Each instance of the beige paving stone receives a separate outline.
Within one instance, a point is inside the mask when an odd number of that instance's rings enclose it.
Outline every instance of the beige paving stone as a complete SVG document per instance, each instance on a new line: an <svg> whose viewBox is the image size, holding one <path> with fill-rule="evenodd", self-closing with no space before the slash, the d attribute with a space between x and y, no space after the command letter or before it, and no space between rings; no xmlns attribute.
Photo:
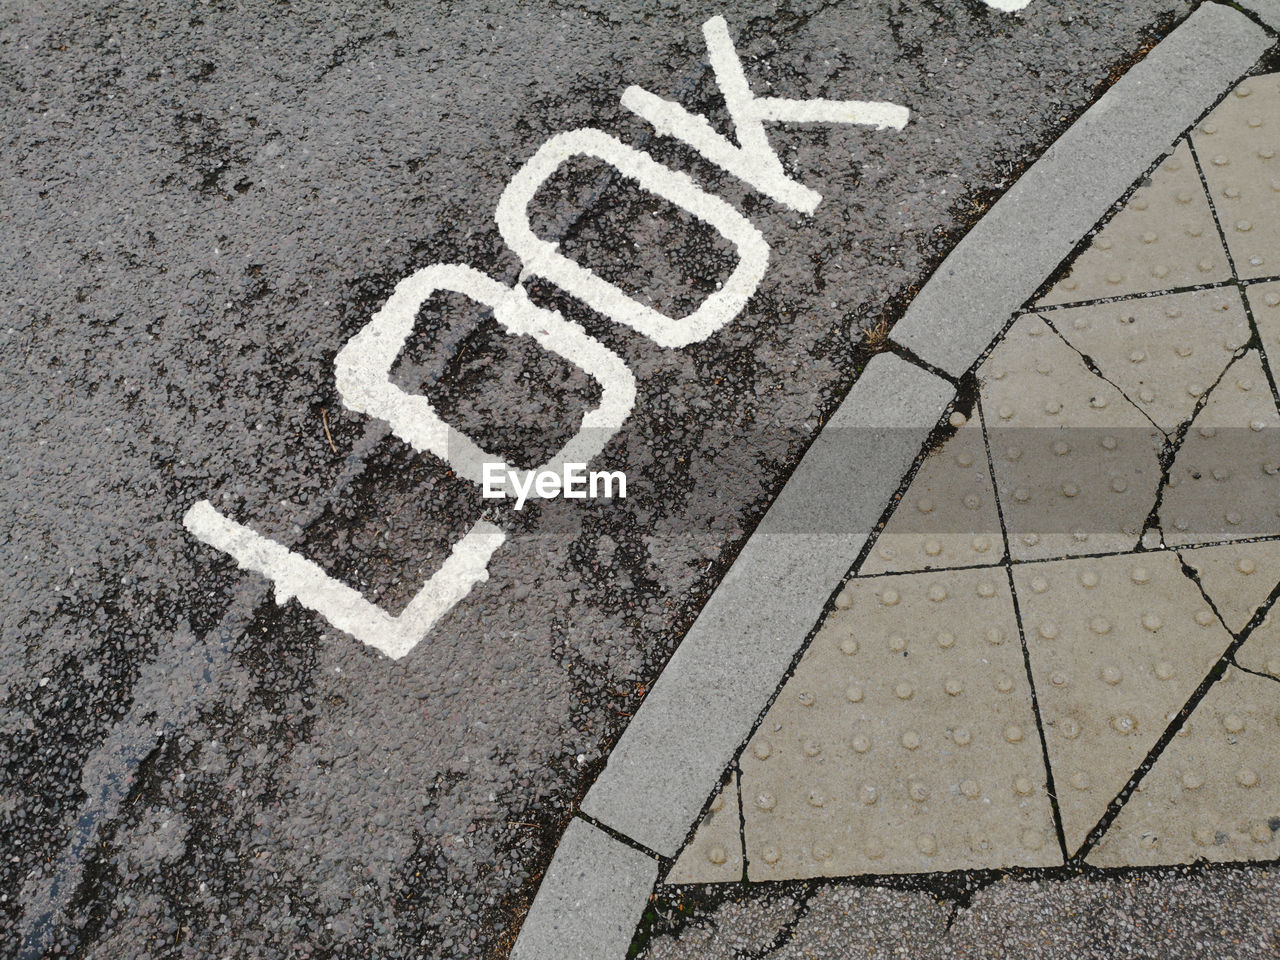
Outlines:
<svg viewBox="0 0 1280 960"><path fill-rule="evenodd" d="M860 573L869 574L996 564L1003 558L1004 543L980 420L976 414L924 462L861 568Z"/></svg>
<svg viewBox="0 0 1280 960"><path fill-rule="evenodd" d="M1132 550L1154 502L1160 477L1158 454L1163 435L1117 388L1091 373L1079 356L1036 315L1020 317L979 370L981 404L991 444L996 483L1014 560L1023 560Z"/></svg>
<svg viewBox="0 0 1280 960"><path fill-rule="evenodd" d="M1046 788L1046 775L1007 578L1001 569L917 573L852 580L744 751L741 763L748 873L752 880L1044 865L1062 862Z"/></svg>
<svg viewBox="0 0 1280 960"><path fill-rule="evenodd" d="M1252 332L1237 288L1230 287L1065 309L1045 314L1055 328L1071 345L1090 358L1104 376L1122 390L1130 400L1168 434L1193 415L1198 395L1217 380L1236 354L1249 340Z"/></svg>
<svg viewBox="0 0 1280 960"><path fill-rule="evenodd" d="M736 773L731 773L726 783L711 802L710 809L698 826L693 837L675 861L663 882L670 884L734 882L741 880L743 875L743 862L737 777Z"/></svg>
<svg viewBox="0 0 1280 960"><path fill-rule="evenodd" d="M1280 73L1246 79L1193 131L1192 137L1238 276L1245 278L1280 276L1280 158Z"/></svg>
<svg viewBox="0 0 1280 960"><path fill-rule="evenodd" d="M1229 629L1238 634L1267 600L1280 581L1280 541L1263 541L1182 550L1181 555L1184 561L1195 570L1205 594L1209 597Z"/></svg>
<svg viewBox="0 0 1280 960"><path fill-rule="evenodd" d="M1124 207L1100 231L1072 265L1071 272L1040 301L1048 305L1170 289L1229 279L1231 274L1190 150L1184 140L1153 173L1149 182L1135 191Z"/></svg>
<svg viewBox="0 0 1280 960"><path fill-rule="evenodd" d="M1150 865L1192 862L1198 860L1225 861L1270 860L1280 856L1280 751L1275 750L1280 733L1280 684L1230 668L1195 709L1184 728L1175 736L1118 815L1114 823L1086 859L1097 866Z"/></svg>
<svg viewBox="0 0 1280 960"><path fill-rule="evenodd" d="M1234 656L1235 663L1246 669L1280 678L1280 619L1274 606L1267 614L1264 620L1250 635Z"/></svg>
<svg viewBox="0 0 1280 960"><path fill-rule="evenodd" d="M1175 552L1149 553L1016 565L1013 572L1068 852L1074 852L1233 639L1211 611L1193 582L1183 575Z"/></svg>
<svg viewBox="0 0 1280 960"><path fill-rule="evenodd" d="M1189 429L1171 467L1159 515L1166 544L1174 546L1206 542L1280 535L1280 417L1257 351L1250 351L1227 370Z"/></svg>
<svg viewBox="0 0 1280 960"><path fill-rule="evenodd" d="M1280 338L1280 282L1254 285L1247 288L1247 295L1250 306L1273 377L1280 382Z"/></svg>

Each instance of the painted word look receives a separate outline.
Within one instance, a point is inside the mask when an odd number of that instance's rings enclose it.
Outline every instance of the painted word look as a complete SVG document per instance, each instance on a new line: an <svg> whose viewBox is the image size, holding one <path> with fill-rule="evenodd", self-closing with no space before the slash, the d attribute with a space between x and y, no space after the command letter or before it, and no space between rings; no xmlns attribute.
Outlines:
<svg viewBox="0 0 1280 960"><path fill-rule="evenodd" d="M509 181L498 202L494 217L503 239L524 263L520 277L540 276L610 320L631 327L665 348L678 348L706 339L739 314L765 275L770 249L760 230L731 204L699 187L691 177L595 128L581 128L550 137ZM347 408L387 421L393 432L419 452L441 458L460 476L484 487L487 463L508 474L517 472L445 422L427 397L408 394L391 381L390 371L411 332L420 306L439 290L456 292L492 309L495 320L511 334L527 336L582 369L601 385L600 405L584 414L579 432L533 474L549 472L561 478L561 486L548 495L534 482L531 493L540 497L560 493L568 466L583 466L598 454L631 414L636 394L635 376L618 355L560 313L533 305L520 282L507 286L466 264L432 264L402 280L382 309L335 356L336 383ZM534 233L526 209L538 190L562 165L575 156L593 157L713 227L735 248L739 261L729 277L690 314L676 319L640 302ZM278 603L293 597L354 637L395 659L408 653L475 585L488 580L488 563L506 536L494 523L478 520L454 547L442 566L398 616L391 615L302 556L221 515L208 501L199 501L185 515L184 524L193 535L272 580ZM764 122L841 123L902 130L909 118L908 108L888 102L801 100L754 96L722 17L713 17L702 26L710 62L734 126L736 144L717 132L704 117L636 86L626 88L620 102L663 135L679 139L705 158L783 206L810 214L822 199L816 191L788 177L766 135Z"/></svg>

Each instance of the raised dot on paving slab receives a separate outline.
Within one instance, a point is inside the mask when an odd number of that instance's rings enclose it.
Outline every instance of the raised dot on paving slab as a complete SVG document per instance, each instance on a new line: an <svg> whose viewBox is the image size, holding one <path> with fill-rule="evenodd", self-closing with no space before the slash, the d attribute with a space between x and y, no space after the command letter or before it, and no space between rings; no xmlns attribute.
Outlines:
<svg viewBox="0 0 1280 960"><path fill-rule="evenodd" d="M1280 755L1276 748L1280 702L1280 684L1232 668L1212 687L1187 720L1188 735L1174 737L1087 859L1092 864L1105 867L1186 863L1201 859L1216 861L1274 860L1280 853Z"/></svg>
<svg viewBox="0 0 1280 960"><path fill-rule="evenodd" d="M1192 693L1233 640L1215 617L1202 625L1196 615L1207 607L1196 585L1183 574L1175 552L1156 552L1080 560L1063 560L1014 566L1013 570L1055 783L1065 783L1081 773L1089 778L1089 790L1059 791L1058 799L1068 851L1075 851ZM1142 623L1149 610L1160 610L1161 628L1154 633ZM1086 568L1098 577L1097 587L1082 587L1079 576ZM1048 582L1049 590L1037 593L1031 583L1038 577ZM1038 627L1046 621L1055 624L1050 638ZM1106 619L1108 631L1095 630L1097 620Z"/></svg>
<svg viewBox="0 0 1280 960"><path fill-rule="evenodd" d="M1280 469L1271 470L1280 459L1280 417L1257 351L1252 349L1228 368L1193 422L1176 454L1162 499L1159 517L1165 540L1170 546L1280 535Z"/></svg>
<svg viewBox="0 0 1280 960"><path fill-rule="evenodd" d="M666 884L710 883L740 881L743 875L743 865L737 776L732 772L723 787L712 801L708 811L699 824L692 838L675 861L664 880ZM768 755L767 740L756 741L754 756Z"/></svg>
<svg viewBox="0 0 1280 960"><path fill-rule="evenodd" d="M1199 156L1212 158L1203 165L1205 180L1212 195L1239 277L1246 278L1280 275L1280 194L1271 185L1280 174L1275 156L1280 140L1280 75L1274 74L1244 80L1240 87L1253 90L1249 98L1227 97L1191 135Z"/></svg>
<svg viewBox="0 0 1280 960"><path fill-rule="evenodd" d="M1229 629L1237 633L1243 629L1280 583L1280 541L1261 541L1255 542L1187 549L1181 552L1182 559L1194 569L1205 594L1210 598Z"/></svg>
<svg viewBox="0 0 1280 960"><path fill-rule="evenodd" d="M963 419L956 433L923 461L916 475L863 564L860 574L875 574L999 563L1003 554L1003 542L980 418Z"/></svg>
<svg viewBox="0 0 1280 960"><path fill-rule="evenodd" d="M1160 475L1158 455L1163 435L1116 387L1090 372L1077 352L1065 342L1037 315L1021 317L978 370L982 411L1006 408L1010 416L998 423L987 421L992 450L1006 452L994 458L995 480L1015 561L1069 555L1130 551L1138 542L1145 519L1153 504ZM1049 400L1061 405L1056 413L1045 412ZM1036 373L1037 364L1052 367L1049 375Z"/></svg>
<svg viewBox="0 0 1280 960"><path fill-rule="evenodd" d="M1003 641L1019 636L1007 580L978 569L935 571L854 579L846 588L854 593L849 609L831 611L758 729L773 746L764 758L749 745L740 759L744 797L768 793L775 801L768 810L748 802L745 811L748 874L754 880L1050 865L1061 862L1020 643ZM855 633L861 642L854 658L842 653L841 642ZM967 839L977 829L990 841L976 853ZM813 707L799 707L795 691L812 693ZM890 608L876 600L891 589L900 601ZM818 755L804 749L812 741L823 745ZM904 649L897 649L894 637L908 637ZM867 838L879 843L874 857ZM856 685L858 697L846 695Z"/></svg>
<svg viewBox="0 0 1280 960"><path fill-rule="evenodd" d="M1169 434L1192 415L1204 384L1214 383L1252 334L1238 291L1232 287L1071 308L1047 314L1053 325L1070 344L1093 360L1098 369L1165 432Z"/></svg>
<svg viewBox="0 0 1280 960"><path fill-rule="evenodd" d="M1188 146L1184 141L1154 170L1149 183L1139 187L1126 204L1101 230L1070 266L1070 273L1039 302L1041 306L1175 288L1230 278L1230 269L1213 224L1212 214Z"/></svg>

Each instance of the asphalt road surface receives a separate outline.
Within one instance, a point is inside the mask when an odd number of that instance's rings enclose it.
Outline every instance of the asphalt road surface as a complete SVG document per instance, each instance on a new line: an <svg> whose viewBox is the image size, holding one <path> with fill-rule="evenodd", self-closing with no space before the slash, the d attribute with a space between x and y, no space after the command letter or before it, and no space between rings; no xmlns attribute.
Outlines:
<svg viewBox="0 0 1280 960"><path fill-rule="evenodd" d="M564 4L224 3L110 5L8 2L0 11L2 371L3 639L0 643L0 952L20 957L504 957L562 830L646 690L804 449L866 362L862 332L894 317L957 239L1062 130L1193 6L1188 0L1035 0L1015 14L976 1L710 4L657 1ZM334 357L386 302L398 282L430 264L467 264L583 329L632 375L636 396L591 466L627 473L626 499L501 501L342 399ZM509 180L552 136L587 126L610 134L727 202L767 243L768 262L748 301L701 340L670 347L527 270L501 235L494 211ZM389 379L405 393L429 395L442 420L516 466L537 466L571 439L606 388L532 336L512 336L484 303L442 291L425 301ZM578 155L557 166L527 206L532 231L639 303L680 319L730 285L741 253L721 231L596 159ZM295 601L277 603L270 582L184 530L183 515L199 500L313 562L392 616L404 609L478 520L506 534L479 580L406 655L392 659ZM887 102L909 109L906 125L768 123L768 136L787 174L821 196L811 214L776 200L649 125L619 101L632 83L734 130L708 59L701 25L722 14L754 96Z"/></svg>

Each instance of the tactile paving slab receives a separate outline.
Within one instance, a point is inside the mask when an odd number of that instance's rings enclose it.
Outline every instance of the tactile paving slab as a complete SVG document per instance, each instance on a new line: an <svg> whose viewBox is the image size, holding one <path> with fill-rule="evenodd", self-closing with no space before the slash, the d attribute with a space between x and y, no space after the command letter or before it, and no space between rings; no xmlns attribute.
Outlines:
<svg viewBox="0 0 1280 960"><path fill-rule="evenodd" d="M754 880L1060 864L1043 759L1008 582L1004 571L979 569L886 576L851 580L741 756L748 876Z"/></svg>
<svg viewBox="0 0 1280 960"><path fill-rule="evenodd" d="M1099 866L1152 865L1191 862L1197 860L1230 861L1269 860L1280 856L1280 751L1275 750L1280 733L1280 683L1230 668L1221 680L1215 683L1153 766L1096 847L1085 859Z"/></svg>
<svg viewBox="0 0 1280 960"><path fill-rule="evenodd" d="M1136 299L1049 312L1044 315L1065 340L1093 361L1103 376L1122 390L1126 396L1168 435L1193 415L1197 402L1253 335L1238 290L1232 287Z"/></svg>
<svg viewBox="0 0 1280 960"><path fill-rule="evenodd" d="M1100 231L1073 263L1069 274L1040 301L1043 305L1077 302L1123 295L1173 289L1229 279L1231 274L1190 149L1184 141L1156 169L1148 182L1138 188L1123 207Z"/></svg>
<svg viewBox="0 0 1280 960"><path fill-rule="evenodd" d="M731 773L728 780L712 801L708 812L703 818L690 841L673 864L664 881L668 884L713 883L739 881L743 876L743 859L737 776Z"/></svg>
<svg viewBox="0 0 1280 960"><path fill-rule="evenodd" d="M1166 544L1175 545L1280 535L1280 415L1256 349L1234 362L1208 396L1207 402L1190 426L1171 467L1159 515Z"/></svg>
<svg viewBox="0 0 1280 960"><path fill-rule="evenodd" d="M996 482L1013 559L1023 560L1132 550L1154 502L1161 474L1158 457L1164 436L1116 387L1091 372L1076 351L1036 315L1020 317L979 370L981 406L991 444Z"/></svg>
<svg viewBox="0 0 1280 960"><path fill-rule="evenodd" d="M1068 852L1075 852L1184 705L1234 639L1206 604L1196 585L1183 574L1176 553L1163 551L1110 557L1066 560L1015 566L1013 573Z"/></svg>
<svg viewBox="0 0 1280 960"><path fill-rule="evenodd" d="M1247 296L1253 316L1259 332L1263 350L1274 379L1280 381L1277 375L1280 371L1280 282L1254 285L1247 288Z"/></svg>
<svg viewBox="0 0 1280 960"><path fill-rule="evenodd" d="M1192 132L1192 139L1239 278L1280 277L1280 158L1280 73L1246 79Z"/></svg>
<svg viewBox="0 0 1280 960"><path fill-rule="evenodd" d="M1262 541L1182 550L1181 557L1194 570L1204 592L1230 630L1239 634L1268 599L1280 582L1280 541Z"/></svg>
<svg viewBox="0 0 1280 960"><path fill-rule="evenodd" d="M1019 627L1025 639L1068 854L1076 851L1136 774L1140 784L1087 859L1104 866L1279 858L1280 820L1280 607L1249 628L1280 580L1280 417L1271 374L1280 373L1280 279L1280 143L1280 75L1248 79L1192 133L1094 236L1035 314L1019 317L979 369L980 394L973 421L925 460L857 576L849 583L740 757L743 851L734 847L727 804L707 817L671 872L670 882L713 881L745 868L751 880L1051 865L1061 861ZM1196 711L1144 775L1144 761L1233 643L1232 631L1245 639ZM991 513L1006 527L1018 613L1000 559L1005 543ZM1147 518L1158 503L1159 534L1138 545ZM1160 456L1173 452L1164 490ZM983 430L993 472L979 455ZM1251 317L1262 349L1251 349Z"/></svg>
<svg viewBox="0 0 1280 960"><path fill-rule="evenodd" d="M1005 550L980 419L976 415L925 460L860 569L861 574L872 574L1000 563Z"/></svg>

